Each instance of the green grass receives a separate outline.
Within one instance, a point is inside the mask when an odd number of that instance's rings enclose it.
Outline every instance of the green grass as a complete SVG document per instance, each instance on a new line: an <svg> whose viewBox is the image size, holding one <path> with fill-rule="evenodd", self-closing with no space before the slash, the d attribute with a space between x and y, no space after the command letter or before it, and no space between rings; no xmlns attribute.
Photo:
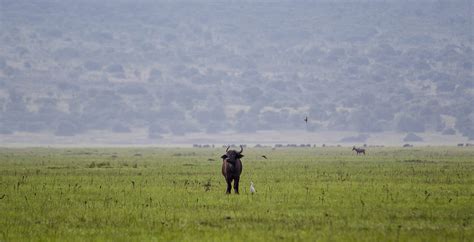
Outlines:
<svg viewBox="0 0 474 242"><path fill-rule="evenodd" d="M88 240L137 241L300 241L474 241L474 149L470 147L427 147L423 148L369 148L367 156L356 156L347 148L246 149L244 153L240 195L225 195L225 182L220 172L222 149L94 148L55 149L39 148L17 149L0 148L0 196L5 195L0 201L0 241L58 240L63 241ZM250 181L254 182L257 191L255 195L248 194ZM268 160L261 158L262 153L268 156Z"/></svg>

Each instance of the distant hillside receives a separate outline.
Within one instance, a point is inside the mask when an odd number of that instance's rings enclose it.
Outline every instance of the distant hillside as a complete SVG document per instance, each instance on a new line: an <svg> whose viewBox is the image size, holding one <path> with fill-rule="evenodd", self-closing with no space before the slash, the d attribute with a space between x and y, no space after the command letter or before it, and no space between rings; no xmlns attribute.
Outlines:
<svg viewBox="0 0 474 242"><path fill-rule="evenodd" d="M459 133L474 140L473 22L471 1L348 2L344 3L320 2L289 2L267 3L199 1L138 1L40 1L36 2L2 0L0 6L0 135L18 132L49 133L59 136L70 136L94 130L127 133L136 128L148 130L150 138L158 139L164 134L180 135L198 131L217 133L224 131L253 132L260 130L281 130L306 129L311 132L333 130L367 133L393 131L410 133L435 132L448 134ZM307 125L303 120L307 115L309 119Z"/></svg>

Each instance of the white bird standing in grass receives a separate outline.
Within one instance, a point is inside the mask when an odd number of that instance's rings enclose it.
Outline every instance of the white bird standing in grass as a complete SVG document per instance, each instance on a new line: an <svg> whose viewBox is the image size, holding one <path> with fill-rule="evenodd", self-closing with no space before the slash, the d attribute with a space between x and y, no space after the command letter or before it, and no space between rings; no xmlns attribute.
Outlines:
<svg viewBox="0 0 474 242"><path fill-rule="evenodd" d="M253 194L257 191L255 189L253 183L254 182L251 182L250 187L250 193Z"/></svg>

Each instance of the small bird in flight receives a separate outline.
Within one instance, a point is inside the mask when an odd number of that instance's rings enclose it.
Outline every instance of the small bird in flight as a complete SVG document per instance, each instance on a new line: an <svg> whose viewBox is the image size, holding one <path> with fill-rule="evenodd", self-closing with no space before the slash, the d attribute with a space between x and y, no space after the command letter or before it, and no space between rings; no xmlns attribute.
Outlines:
<svg viewBox="0 0 474 242"><path fill-rule="evenodd" d="M268 158L264 155L260 156L263 157L265 159L266 159Z"/></svg>
<svg viewBox="0 0 474 242"><path fill-rule="evenodd" d="M256 191L253 185L253 182L251 182L250 187L250 193L253 195Z"/></svg>
<svg viewBox="0 0 474 242"><path fill-rule="evenodd" d="M304 120L307 124L308 121L308 117L306 116Z"/></svg>

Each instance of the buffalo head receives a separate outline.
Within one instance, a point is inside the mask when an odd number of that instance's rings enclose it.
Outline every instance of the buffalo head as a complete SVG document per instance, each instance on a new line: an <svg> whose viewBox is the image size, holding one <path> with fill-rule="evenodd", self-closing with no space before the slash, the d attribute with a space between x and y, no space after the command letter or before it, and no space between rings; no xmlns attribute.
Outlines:
<svg viewBox="0 0 474 242"><path fill-rule="evenodd" d="M232 164L235 164L237 160L243 157L244 155L242 154L243 150L242 144L240 147L240 151L238 152L235 150L229 150L230 146L228 146L226 150L226 154L222 155L221 158L226 161Z"/></svg>

